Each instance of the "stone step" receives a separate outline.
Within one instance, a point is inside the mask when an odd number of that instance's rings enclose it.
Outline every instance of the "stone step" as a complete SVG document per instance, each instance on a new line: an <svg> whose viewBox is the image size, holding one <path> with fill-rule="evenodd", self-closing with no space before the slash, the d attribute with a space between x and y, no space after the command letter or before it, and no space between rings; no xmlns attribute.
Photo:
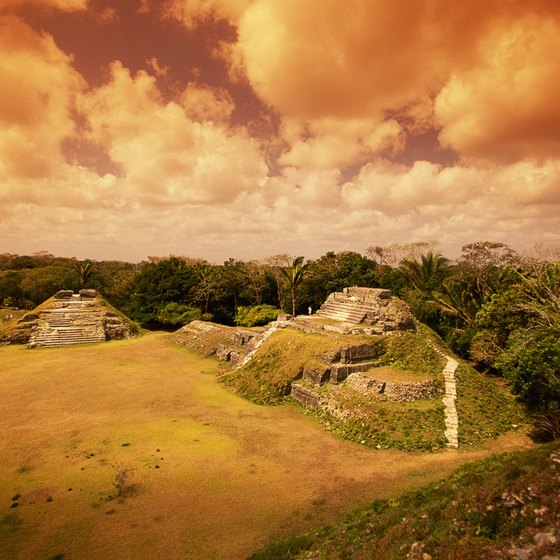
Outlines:
<svg viewBox="0 0 560 560"><path fill-rule="evenodd" d="M361 363L339 364L332 364L330 374L330 381L333 383L339 383L345 380L351 372L352 373L364 372L374 367L378 364L375 362L359 362Z"/></svg>

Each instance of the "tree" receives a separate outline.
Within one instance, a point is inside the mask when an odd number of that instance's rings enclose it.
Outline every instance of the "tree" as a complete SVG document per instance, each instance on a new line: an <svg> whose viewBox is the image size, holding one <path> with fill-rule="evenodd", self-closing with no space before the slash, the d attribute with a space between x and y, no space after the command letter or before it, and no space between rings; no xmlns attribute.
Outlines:
<svg viewBox="0 0 560 560"><path fill-rule="evenodd" d="M282 313L282 310L268 304L259 305L250 307L245 307L241 306L238 308L238 312L235 318L235 324L239 326L251 327L254 326L265 325L277 319L278 315Z"/></svg>
<svg viewBox="0 0 560 560"><path fill-rule="evenodd" d="M372 245L366 248L366 254L373 260L381 264L385 264L394 267L398 266L401 261L405 259L416 259L422 255L433 251L437 245L437 241L433 240L423 241L405 243L394 243L384 247L380 246Z"/></svg>
<svg viewBox="0 0 560 560"><path fill-rule="evenodd" d="M75 271L78 276L80 288L84 288L87 286L96 270L95 264L91 260L87 259L86 260L77 262L72 265L72 269Z"/></svg>
<svg viewBox="0 0 560 560"><path fill-rule="evenodd" d="M198 280L197 284L193 289L193 294L192 294L194 301L202 302L204 306L203 311L204 315L209 313L209 305L212 299L217 296L221 292L222 277L220 269L206 263L198 263L193 268Z"/></svg>
<svg viewBox="0 0 560 560"><path fill-rule="evenodd" d="M431 299L434 291L441 289L443 282L450 272L448 259L441 255L430 252L415 259L404 259L401 263L401 269L409 281L422 295L426 299Z"/></svg>
<svg viewBox="0 0 560 560"><path fill-rule="evenodd" d="M268 284L266 275L268 267L265 263L257 260L252 260L244 263L242 269L244 273L246 280L245 286L247 294L251 299L253 304L260 305L263 303L263 293L266 289Z"/></svg>
<svg viewBox="0 0 560 560"><path fill-rule="evenodd" d="M504 287L505 284L513 280L509 272L520 261L517 253L509 246L500 242L483 241L465 245L462 249L462 254L457 262L456 273L465 282L470 282L473 286L473 293L480 304L491 297L494 292Z"/></svg>
<svg viewBox="0 0 560 560"><path fill-rule="evenodd" d="M292 315L296 316L296 292L307 270L308 265L304 263L304 256L299 256L294 259L291 266L288 268L281 268L282 273L287 281L291 293L292 311Z"/></svg>
<svg viewBox="0 0 560 560"><path fill-rule="evenodd" d="M282 283L281 281L283 276L281 270L284 267L288 267L294 258L287 254L277 254L269 257L264 261L268 266L269 270L273 277L276 284L277 292L277 306L281 309L283 296L282 289Z"/></svg>
<svg viewBox="0 0 560 560"><path fill-rule="evenodd" d="M189 305L192 300L190 293L191 289L197 284L197 277L192 267L179 257L170 257L156 262L144 263L139 267L132 283L130 296L123 306L125 313L134 320L144 323L158 322L158 313L168 304L174 302Z"/></svg>

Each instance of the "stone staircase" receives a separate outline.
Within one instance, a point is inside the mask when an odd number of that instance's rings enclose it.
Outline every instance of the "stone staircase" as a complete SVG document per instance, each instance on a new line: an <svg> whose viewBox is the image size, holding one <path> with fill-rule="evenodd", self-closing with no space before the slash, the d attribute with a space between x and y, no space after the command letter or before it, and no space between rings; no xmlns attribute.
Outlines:
<svg viewBox="0 0 560 560"><path fill-rule="evenodd" d="M102 312L96 309L92 309L90 301L82 301L77 297L67 301L63 306L41 312L40 318L37 327L33 332L28 347L49 347L91 343L106 342L106 337Z"/></svg>
<svg viewBox="0 0 560 560"><path fill-rule="evenodd" d="M236 365L235 369L238 369L244 366L250 362L256 354L258 350L267 339L275 332L280 329L284 328L288 326L288 322L282 321L275 321L270 323L263 332L259 336L254 338L253 346L249 353L242 358Z"/></svg>
<svg viewBox="0 0 560 560"><path fill-rule="evenodd" d="M458 414L456 404L457 397L456 380L455 372L459 364L456 360L447 355L434 343L430 343L430 346L441 356L445 358L447 362L442 372L444 377L445 389L445 393L442 400L444 407L445 424L446 428L444 433L447 440L446 446L452 448L459 448L459 425Z"/></svg>
<svg viewBox="0 0 560 560"><path fill-rule="evenodd" d="M405 302L391 296L391 292L385 289L373 288L347 287L341 292L332 292L314 316L320 319L327 319L338 322L343 328L357 326L368 334L382 334L386 332L397 330L416 331L416 326L414 318ZM329 327L325 325L325 330Z"/></svg>
<svg viewBox="0 0 560 560"><path fill-rule="evenodd" d="M325 318L332 319L343 322L359 324L364 321L368 313L374 312L374 309L366 303L345 301L344 300L338 301L335 299L331 299L326 301L316 313L317 316Z"/></svg>

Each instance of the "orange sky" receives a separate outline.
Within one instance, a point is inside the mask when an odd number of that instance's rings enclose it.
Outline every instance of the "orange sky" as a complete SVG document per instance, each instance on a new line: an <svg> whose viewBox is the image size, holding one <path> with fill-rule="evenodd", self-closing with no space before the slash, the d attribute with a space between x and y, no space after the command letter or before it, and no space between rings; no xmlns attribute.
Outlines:
<svg viewBox="0 0 560 560"><path fill-rule="evenodd" d="M330 250L364 250L368 245L436 239L443 254L456 256L462 245L479 240L501 241L523 251L537 243L560 244L560 2L556 0L107 0L0 0L0 252L31 253L42 250L80 258L139 260L149 255L187 255L219 262L229 257L251 260L282 252L314 258Z"/></svg>

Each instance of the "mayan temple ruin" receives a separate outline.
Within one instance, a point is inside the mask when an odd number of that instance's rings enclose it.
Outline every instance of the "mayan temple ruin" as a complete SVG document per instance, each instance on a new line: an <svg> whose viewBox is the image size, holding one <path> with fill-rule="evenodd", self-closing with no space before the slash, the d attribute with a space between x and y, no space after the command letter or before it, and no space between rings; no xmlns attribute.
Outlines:
<svg viewBox="0 0 560 560"><path fill-rule="evenodd" d="M62 290L33 310L25 314L5 336L2 342L9 344L28 344L29 348L61 346L80 344L105 342L110 340L131 338L137 334L137 327L127 318L114 309L93 289L83 289L76 293L71 290Z"/></svg>

